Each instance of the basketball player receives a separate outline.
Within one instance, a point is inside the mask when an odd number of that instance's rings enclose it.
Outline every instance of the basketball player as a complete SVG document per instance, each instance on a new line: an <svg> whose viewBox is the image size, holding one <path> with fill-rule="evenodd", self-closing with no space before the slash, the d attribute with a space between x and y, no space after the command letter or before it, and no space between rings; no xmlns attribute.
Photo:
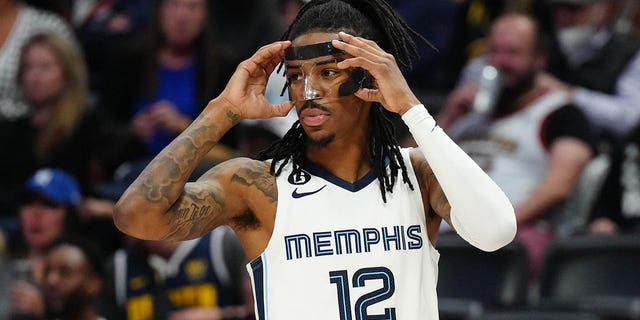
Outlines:
<svg viewBox="0 0 640 320"><path fill-rule="evenodd" d="M149 164L118 201L115 212L115 224L125 232L138 238L183 240L200 236L219 225L228 224L235 230L250 260L248 270L252 279L257 319L438 319L436 292L438 254L434 248L438 228L442 218L470 243L486 251L496 250L513 240L516 228L513 208L502 191L435 123L432 117L411 91L399 68L408 68L415 53L414 34L383 0L319 0L306 3L281 41L262 47L249 59L241 63L220 96L211 101L199 117ZM283 139L262 153L266 160L238 159L225 162L211 169L195 182L186 183L191 172L226 131L241 119L264 118L286 115L293 106L300 117ZM283 59L291 101L271 106L264 95L267 78ZM401 115L420 148L401 149L395 139L390 121L383 113L383 108Z"/></svg>

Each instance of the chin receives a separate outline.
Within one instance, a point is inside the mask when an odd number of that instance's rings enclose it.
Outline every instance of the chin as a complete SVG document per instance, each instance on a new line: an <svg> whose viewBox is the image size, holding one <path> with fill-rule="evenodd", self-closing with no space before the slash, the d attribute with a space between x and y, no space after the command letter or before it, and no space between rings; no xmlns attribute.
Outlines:
<svg viewBox="0 0 640 320"><path fill-rule="evenodd" d="M309 135L307 141L308 141L308 145L316 147L325 147L329 145L335 138L335 134L329 134L329 135L318 137L316 137Z"/></svg>

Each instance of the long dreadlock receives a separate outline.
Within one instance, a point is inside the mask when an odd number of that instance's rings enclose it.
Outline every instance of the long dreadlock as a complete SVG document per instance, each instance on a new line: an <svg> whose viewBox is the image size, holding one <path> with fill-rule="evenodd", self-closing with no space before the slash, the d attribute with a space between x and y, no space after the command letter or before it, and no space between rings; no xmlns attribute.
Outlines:
<svg viewBox="0 0 640 320"><path fill-rule="evenodd" d="M431 46L429 42L409 27L384 0L313 0L303 6L295 19L283 35L282 40L292 40L301 35L312 32L336 32L343 31L353 35L373 40L384 50L392 54L402 70L411 69L413 59L418 56L416 45L411 36L415 36ZM371 122L370 131L369 156L375 173L379 182L382 198L386 203L386 192L392 192L399 170L401 170L403 181L413 190L395 133L393 122L385 114L384 108L378 103L373 103L370 113ZM292 160L293 172L300 172L306 160L305 152L307 144L307 136L298 120L283 138L275 143L266 150L260 153L259 158L263 160L272 159L271 174L279 175L288 162Z"/></svg>

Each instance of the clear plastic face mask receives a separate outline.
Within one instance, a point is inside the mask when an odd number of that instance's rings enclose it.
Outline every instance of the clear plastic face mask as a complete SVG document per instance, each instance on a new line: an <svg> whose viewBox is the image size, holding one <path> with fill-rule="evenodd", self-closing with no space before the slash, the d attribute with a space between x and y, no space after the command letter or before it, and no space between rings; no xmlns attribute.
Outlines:
<svg viewBox="0 0 640 320"><path fill-rule="evenodd" d="M359 68L339 69L336 64L343 59L344 53L331 46L330 42L308 45L307 46L291 47L289 52L285 52L286 76L291 101L297 106L309 101L321 99L327 103L355 93L358 89L368 86L369 78L364 70Z"/></svg>

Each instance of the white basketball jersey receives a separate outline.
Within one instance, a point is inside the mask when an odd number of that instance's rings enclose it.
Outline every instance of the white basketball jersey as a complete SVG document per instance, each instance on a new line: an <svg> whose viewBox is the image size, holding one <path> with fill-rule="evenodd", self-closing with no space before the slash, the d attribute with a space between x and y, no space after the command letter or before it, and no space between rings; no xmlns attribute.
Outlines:
<svg viewBox="0 0 640 320"><path fill-rule="evenodd" d="M533 190L544 178L548 169L549 156L542 139L541 128L549 115L568 103L567 95L558 91L553 91L539 98L529 106L515 113L493 121L490 125L476 133L469 135L463 135L457 141L461 148L471 156L503 190L514 206L518 205L528 198Z"/></svg>
<svg viewBox="0 0 640 320"><path fill-rule="evenodd" d="M253 284L257 320L314 319L331 320L400 319L438 319L436 291L438 254L428 239L423 207L418 184L410 162L408 149L403 149L402 153L414 190L404 183L400 174L392 193L387 193L387 203L383 202L378 182L373 171L354 183L347 182L312 164L305 167L303 172L293 173L289 164L277 178L278 202L273 234L263 254L247 265Z"/></svg>

